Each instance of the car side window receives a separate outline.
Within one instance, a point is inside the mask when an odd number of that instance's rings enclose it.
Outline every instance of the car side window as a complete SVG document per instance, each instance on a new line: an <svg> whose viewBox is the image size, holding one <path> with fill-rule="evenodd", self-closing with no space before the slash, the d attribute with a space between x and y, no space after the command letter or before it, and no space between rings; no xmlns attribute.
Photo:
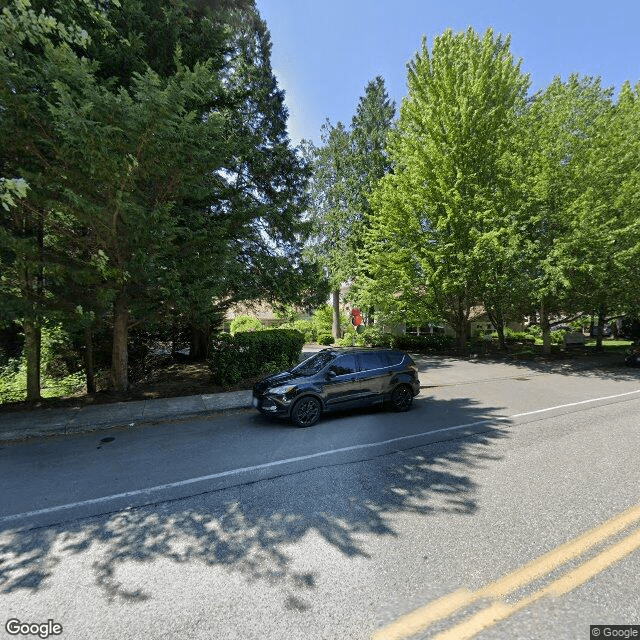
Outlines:
<svg viewBox="0 0 640 640"><path fill-rule="evenodd" d="M387 359L385 358L385 354L372 352L373 353L360 353L360 362L361 370L364 371L378 369L387 367L388 365Z"/></svg>
<svg viewBox="0 0 640 640"><path fill-rule="evenodd" d="M390 351L383 354L387 362L387 366L396 366L400 364L404 358L404 354L398 352Z"/></svg>
<svg viewBox="0 0 640 640"><path fill-rule="evenodd" d="M339 356L330 367L329 370L335 372L337 376L355 373L359 370L358 369L355 355L350 354Z"/></svg>

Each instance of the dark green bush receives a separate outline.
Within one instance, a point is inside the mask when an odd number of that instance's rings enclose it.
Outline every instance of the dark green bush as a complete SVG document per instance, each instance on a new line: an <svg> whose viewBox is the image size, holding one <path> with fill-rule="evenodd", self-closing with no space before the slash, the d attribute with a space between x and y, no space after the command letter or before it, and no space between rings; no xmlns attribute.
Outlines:
<svg viewBox="0 0 640 640"><path fill-rule="evenodd" d="M535 337L529 333L524 331L514 331L506 327L505 332L505 338L508 343L514 343L535 344Z"/></svg>
<svg viewBox="0 0 640 640"><path fill-rule="evenodd" d="M365 328L365 330L362 336L366 345L374 347L384 347L388 348L393 346L394 336L392 333L384 332L379 328L374 325Z"/></svg>
<svg viewBox="0 0 640 640"><path fill-rule="evenodd" d="M214 381L220 384L233 384L243 379L289 368L299 362L300 354L305 341L303 334L297 330L285 329L275 329L270 331L242 332L235 335L219 334L212 340L209 363Z"/></svg>
<svg viewBox="0 0 640 640"><path fill-rule="evenodd" d="M317 337L317 343L324 346L330 345L334 343L334 336L329 333L320 333Z"/></svg>
<svg viewBox="0 0 640 640"><path fill-rule="evenodd" d="M398 349L421 352L447 350L451 348L455 345L455 337L444 334L427 334L418 336L407 334L394 336L392 346Z"/></svg>
<svg viewBox="0 0 640 640"><path fill-rule="evenodd" d="M535 344L536 337L533 333L522 331L515 331L507 327L504 331L505 341L508 344L515 344L519 343L528 344ZM493 332L491 335L492 339L497 340L498 336L497 332Z"/></svg>

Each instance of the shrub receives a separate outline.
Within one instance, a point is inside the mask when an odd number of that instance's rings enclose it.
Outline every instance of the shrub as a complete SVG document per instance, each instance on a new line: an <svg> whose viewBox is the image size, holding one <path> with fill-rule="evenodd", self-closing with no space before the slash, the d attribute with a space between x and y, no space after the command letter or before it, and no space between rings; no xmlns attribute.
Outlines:
<svg viewBox="0 0 640 640"><path fill-rule="evenodd" d="M10 359L7 365L0 368L0 403L19 401L24 400L26 396L26 361L23 357L19 359Z"/></svg>
<svg viewBox="0 0 640 640"><path fill-rule="evenodd" d="M317 343L324 346L330 345L334 343L334 338L332 334L328 333L322 333L317 335Z"/></svg>
<svg viewBox="0 0 640 640"><path fill-rule="evenodd" d="M297 320L293 322L293 328L302 333L305 338L305 342L311 342L315 341L316 337L316 330L313 321L309 320Z"/></svg>
<svg viewBox="0 0 640 640"><path fill-rule="evenodd" d="M515 331L509 328L505 328L505 339L508 344L521 343L535 344L535 337L529 333L524 331Z"/></svg>
<svg viewBox="0 0 640 640"><path fill-rule="evenodd" d="M231 336L241 332L251 332L260 331L265 328L260 320L251 316L245 315L240 315L233 319L230 324L230 330Z"/></svg>
<svg viewBox="0 0 640 640"><path fill-rule="evenodd" d="M540 338L542 335L542 331L540 326L538 325L530 325L527 330L527 333L535 338Z"/></svg>
<svg viewBox="0 0 640 640"><path fill-rule="evenodd" d="M344 336L335 342L341 347L347 347L356 346L356 334L353 332L347 332Z"/></svg>
<svg viewBox="0 0 640 640"><path fill-rule="evenodd" d="M519 343L528 344L535 344L536 336L526 331L515 331L507 327L504 331L504 335L506 344L515 344ZM492 340L498 340L498 334L494 331L491 335Z"/></svg>
<svg viewBox="0 0 640 640"><path fill-rule="evenodd" d="M332 334L333 328L333 309L331 305L325 304L314 312L312 321L316 331L316 335L325 334ZM344 312L340 312L340 322L341 330L347 330L351 325L349 320Z"/></svg>
<svg viewBox="0 0 640 640"><path fill-rule="evenodd" d="M364 338L364 343L369 346L376 347L384 347L388 348L393 346L394 335L390 333L382 331L381 327L373 326L366 327L364 332L360 337Z"/></svg>
<svg viewBox="0 0 640 640"><path fill-rule="evenodd" d="M288 368L298 363L305 338L298 330L284 329L274 329L269 331L241 332L233 336L226 334L219 334L212 340L209 363L213 380L220 384L233 384L243 379Z"/></svg>

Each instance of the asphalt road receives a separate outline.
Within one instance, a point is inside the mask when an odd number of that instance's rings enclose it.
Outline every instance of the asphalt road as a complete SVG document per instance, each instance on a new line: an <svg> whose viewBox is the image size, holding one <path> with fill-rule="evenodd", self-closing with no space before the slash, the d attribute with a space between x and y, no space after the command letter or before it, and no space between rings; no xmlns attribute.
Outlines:
<svg viewBox="0 0 640 640"><path fill-rule="evenodd" d="M432 362L413 411L402 415L379 410L330 416L304 431L248 412L142 428L0 447L0 475L3 491L0 508L0 637L12 637L3 626L8 619L62 624L61 638L372 638L555 638L589 638L589 624L640 624L640 378L634 370L552 373L507 367L478 370L475 379L449 371L447 386L438 386Z"/></svg>

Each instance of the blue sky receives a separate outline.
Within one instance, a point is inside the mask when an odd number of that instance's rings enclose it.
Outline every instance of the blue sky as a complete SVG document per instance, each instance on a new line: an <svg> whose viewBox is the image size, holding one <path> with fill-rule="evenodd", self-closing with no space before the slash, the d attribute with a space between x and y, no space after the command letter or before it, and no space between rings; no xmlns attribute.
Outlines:
<svg viewBox="0 0 640 640"><path fill-rule="evenodd" d="M572 72L601 77L604 86L613 86L617 92L626 79L635 85L640 79L640 0L535 0L257 0L257 6L271 33L273 43L272 64L280 85L286 92L290 136L295 145L304 137L320 143L320 128L327 116L333 124L340 120L348 125L368 81L380 74L384 77L389 94L398 107L406 92L406 66L420 46L422 37L426 36L430 47L434 37L449 27L459 32L470 26L482 34L490 26L498 33L511 35L511 50L516 58L523 58L523 71L530 74L533 91L546 87L556 74L565 79Z"/></svg>

